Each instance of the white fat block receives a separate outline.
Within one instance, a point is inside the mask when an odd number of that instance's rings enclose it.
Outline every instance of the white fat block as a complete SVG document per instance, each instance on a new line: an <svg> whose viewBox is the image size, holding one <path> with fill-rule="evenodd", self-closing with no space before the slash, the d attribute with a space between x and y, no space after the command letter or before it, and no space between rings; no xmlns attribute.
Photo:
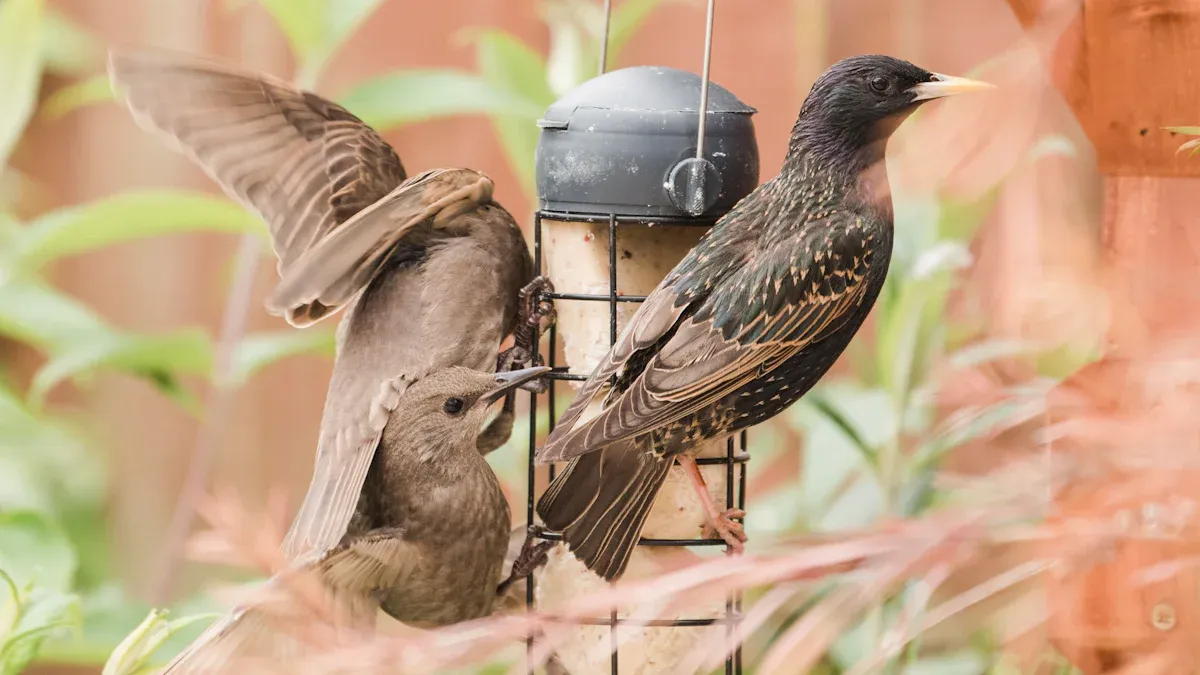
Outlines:
<svg viewBox="0 0 1200 675"><path fill-rule="evenodd" d="M727 628L723 623L708 627L618 626L619 651L618 670L621 675L651 675L680 672L678 668L704 646L725 638ZM607 625L582 625L550 622L545 628L547 638L557 642L555 654L561 666L571 675L608 675L611 671L611 628ZM573 600L604 589L607 583L591 572L560 544L550 552L547 564L538 572L534 598L538 610L553 613L556 608L571 607ZM637 547L633 553L623 580L634 580L662 573L698 556L684 549ZM721 618L725 613L725 602L716 599L705 603L689 604L686 608L664 611L650 603L633 604L617 615L623 619L634 618L659 620Z"/></svg>
<svg viewBox="0 0 1200 675"><path fill-rule="evenodd" d="M570 222L542 219L543 242L547 273L558 292L604 295L609 294L609 223ZM700 239L709 228L699 226L622 224L617 226L617 294L624 296L644 296L649 294ZM574 373L589 374L610 348L610 308L607 302L561 300L556 302L558 333L561 337L567 363ZM617 302L618 335L639 307L641 303ZM571 382L572 387L577 389L581 383Z"/></svg>

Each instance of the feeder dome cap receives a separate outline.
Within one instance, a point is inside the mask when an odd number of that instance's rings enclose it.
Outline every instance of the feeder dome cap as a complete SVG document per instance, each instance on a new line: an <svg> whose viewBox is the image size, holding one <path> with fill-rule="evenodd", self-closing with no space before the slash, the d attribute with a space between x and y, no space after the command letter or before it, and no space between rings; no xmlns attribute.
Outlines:
<svg viewBox="0 0 1200 675"><path fill-rule="evenodd" d="M694 73L674 68L658 66L636 66L613 71L589 80L565 95L549 107L539 125L545 128L560 123L569 123L577 108L632 112L698 112L702 78ZM714 82L709 83L708 113L733 113L750 115L758 111L740 100L729 91Z"/></svg>
<svg viewBox="0 0 1200 675"><path fill-rule="evenodd" d="M552 104L538 124L541 129L535 162L539 207L544 211L594 215L643 216L672 219L713 219L723 214L758 185L759 161L752 117L756 110L716 83L709 83L704 156L698 163L695 159L702 77L692 72L662 66L639 66L612 71L587 81Z"/></svg>

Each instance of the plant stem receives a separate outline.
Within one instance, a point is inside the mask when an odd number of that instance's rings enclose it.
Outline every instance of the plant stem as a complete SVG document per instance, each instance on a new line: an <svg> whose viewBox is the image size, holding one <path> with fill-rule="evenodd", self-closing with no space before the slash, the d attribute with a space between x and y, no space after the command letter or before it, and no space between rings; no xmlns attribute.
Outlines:
<svg viewBox="0 0 1200 675"><path fill-rule="evenodd" d="M234 351L245 333L250 302L261 253L261 239L255 234L245 234L241 239L237 252L235 274L227 299L215 356L213 379L205 405L206 414L199 430L186 477L162 546L162 557L151 582L150 599L153 605L162 605L167 601L179 566L179 555L192 524L196 506L203 493L221 435L225 428L236 388L228 385Z"/></svg>

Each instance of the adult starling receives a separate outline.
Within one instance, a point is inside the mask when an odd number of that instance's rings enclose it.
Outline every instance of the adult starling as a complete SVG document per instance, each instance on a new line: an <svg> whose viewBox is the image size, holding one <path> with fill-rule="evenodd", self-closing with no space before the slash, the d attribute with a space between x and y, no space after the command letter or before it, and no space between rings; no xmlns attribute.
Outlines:
<svg viewBox="0 0 1200 675"><path fill-rule="evenodd" d="M349 610L357 628L371 627L378 607L401 622L420 627L437 627L488 615L505 600L497 589L510 543L511 515L496 475L476 447L489 407L511 391L550 370L545 366L492 374L454 366L414 375L401 375L387 381L374 402L367 421L369 432L379 438L378 449L371 453L369 470L347 532L335 546L300 557L293 565L314 572L339 605ZM278 658L296 650L295 640L269 623L270 608L249 603L228 613L167 666L165 673L210 672L224 666L234 657Z"/></svg>
<svg viewBox="0 0 1200 675"><path fill-rule="evenodd" d="M380 396L390 396L390 380L398 373L418 373L453 365L489 372L527 360L540 318L553 308L535 301L546 280L534 277L532 258L512 215L492 200L491 179L469 169L437 169L409 179L397 154L374 130L339 105L269 76L240 71L194 57L164 52L110 53L109 73L139 124L171 139L230 195L261 216L269 228L281 279L266 305L296 326L307 326L346 307L337 335L337 354L322 417L313 478L304 501L284 543L284 554L291 560L308 551L325 552L343 540L366 480L380 435L375 416ZM510 392L502 412L480 437L481 453L503 444L511 430L513 396ZM497 355L502 340L515 331L516 347Z"/></svg>
<svg viewBox="0 0 1200 675"><path fill-rule="evenodd" d="M809 390L832 365L864 321L883 285L891 256L893 215L883 162L888 139L901 122L924 101L991 85L932 73L895 58L873 55L848 58L832 66L814 83L793 128L781 173L757 188L725 215L651 293L588 379L537 456L539 463L572 460L541 497L536 510L548 527L561 532L574 555L605 580L620 577L671 464L677 460L689 474L715 531L734 549L740 550L745 539L736 509L723 512L709 494L690 450L704 441L728 435L777 415ZM609 381L615 380L601 413L581 425L578 419Z"/></svg>

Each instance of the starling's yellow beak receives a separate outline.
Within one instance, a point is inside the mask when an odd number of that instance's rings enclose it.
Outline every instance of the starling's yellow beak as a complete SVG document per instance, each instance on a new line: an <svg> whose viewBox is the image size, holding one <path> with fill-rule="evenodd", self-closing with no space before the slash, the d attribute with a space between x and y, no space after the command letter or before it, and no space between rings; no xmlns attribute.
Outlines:
<svg viewBox="0 0 1200 675"><path fill-rule="evenodd" d="M934 73L931 81L920 83L908 90L914 97L913 102L929 100L958 94L992 90L997 88L995 86L984 82L957 77Z"/></svg>
<svg viewBox="0 0 1200 675"><path fill-rule="evenodd" d="M548 366L539 366L524 369L502 372L494 375L498 386L481 396L479 400L489 405L502 398L510 391L550 371Z"/></svg>

